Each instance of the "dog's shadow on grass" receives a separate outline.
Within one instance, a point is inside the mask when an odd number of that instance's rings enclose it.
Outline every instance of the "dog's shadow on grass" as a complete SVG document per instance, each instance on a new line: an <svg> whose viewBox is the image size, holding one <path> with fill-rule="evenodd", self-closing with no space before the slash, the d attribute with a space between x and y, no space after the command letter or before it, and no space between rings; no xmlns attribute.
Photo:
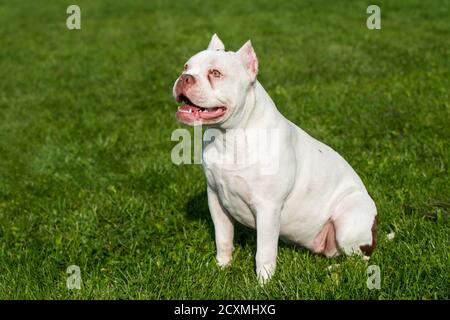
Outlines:
<svg viewBox="0 0 450 320"><path fill-rule="evenodd" d="M208 206L207 200L207 196L206 191L199 193L189 199L186 205L186 215L189 220L196 221L200 221L205 224L208 228L209 233L213 242L215 238L214 229L214 225L211 218ZM246 227L242 225L236 221L234 225L235 226L234 241L234 246L249 247L256 252L256 231ZM282 241L279 241L279 246L284 247L292 247L291 245L287 244Z"/></svg>

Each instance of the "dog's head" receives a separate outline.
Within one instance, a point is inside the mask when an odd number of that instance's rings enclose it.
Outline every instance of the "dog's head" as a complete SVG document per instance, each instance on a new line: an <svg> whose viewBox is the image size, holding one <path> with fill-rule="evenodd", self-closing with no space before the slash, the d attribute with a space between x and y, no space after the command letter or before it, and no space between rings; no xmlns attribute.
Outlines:
<svg viewBox="0 0 450 320"><path fill-rule="evenodd" d="M176 113L176 117L179 121L190 125L197 124L221 126L241 114L249 91L255 82L258 70L258 61L254 50L249 40L236 52L226 51L223 42L214 34L206 50L199 52L188 60L181 75L175 82L173 89L173 94L176 100L182 104Z"/></svg>

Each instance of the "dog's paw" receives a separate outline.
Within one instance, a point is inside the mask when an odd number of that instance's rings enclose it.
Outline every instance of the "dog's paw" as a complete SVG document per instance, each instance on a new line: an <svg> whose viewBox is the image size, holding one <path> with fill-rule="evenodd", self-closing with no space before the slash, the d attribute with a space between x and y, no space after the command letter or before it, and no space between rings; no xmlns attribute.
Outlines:
<svg viewBox="0 0 450 320"><path fill-rule="evenodd" d="M260 286L264 286L271 278L275 271L275 264L266 264L264 265L258 266L256 271L257 273L257 278L260 285Z"/></svg>
<svg viewBox="0 0 450 320"><path fill-rule="evenodd" d="M224 268L231 265L232 257L230 256L217 256L216 259L217 264L220 268Z"/></svg>

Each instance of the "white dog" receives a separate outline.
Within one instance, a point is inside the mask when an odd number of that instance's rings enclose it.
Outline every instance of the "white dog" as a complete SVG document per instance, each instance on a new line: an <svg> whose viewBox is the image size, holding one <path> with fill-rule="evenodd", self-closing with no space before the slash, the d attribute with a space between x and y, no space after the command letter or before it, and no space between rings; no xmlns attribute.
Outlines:
<svg viewBox="0 0 450 320"><path fill-rule="evenodd" d="M214 129L213 138L207 139L203 149L203 165L206 178L209 209L214 223L218 265L225 266L231 262L233 247L234 220L257 230L256 272L260 282L264 283L275 271L278 244L278 239L304 246L313 252L330 257L341 253L370 255L375 246L376 237L377 215L376 207L359 177L347 162L331 148L315 139L280 114L272 100L256 78L258 71L258 61L250 40L236 52L225 51L223 42L214 34L207 49L195 55L185 64L183 72L174 84L173 93L178 102L184 102L175 115L179 121L191 125L202 124ZM253 161L236 161L236 157ZM267 139L267 132L273 137Z"/></svg>

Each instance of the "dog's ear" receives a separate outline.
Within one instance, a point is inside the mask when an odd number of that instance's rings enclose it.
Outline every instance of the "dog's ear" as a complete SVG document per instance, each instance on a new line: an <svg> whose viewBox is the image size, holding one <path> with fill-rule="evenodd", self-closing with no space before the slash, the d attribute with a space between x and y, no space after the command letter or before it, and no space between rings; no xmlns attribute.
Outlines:
<svg viewBox="0 0 450 320"><path fill-rule="evenodd" d="M248 40L237 52L237 53L240 57L245 67L251 78L252 82L255 80L258 72L258 62L255 51L254 50L252 44L250 40Z"/></svg>
<svg viewBox="0 0 450 320"><path fill-rule="evenodd" d="M223 43L217 35L218 34L214 34L211 39L209 44L207 50L220 51L224 51L225 49L225 47Z"/></svg>

